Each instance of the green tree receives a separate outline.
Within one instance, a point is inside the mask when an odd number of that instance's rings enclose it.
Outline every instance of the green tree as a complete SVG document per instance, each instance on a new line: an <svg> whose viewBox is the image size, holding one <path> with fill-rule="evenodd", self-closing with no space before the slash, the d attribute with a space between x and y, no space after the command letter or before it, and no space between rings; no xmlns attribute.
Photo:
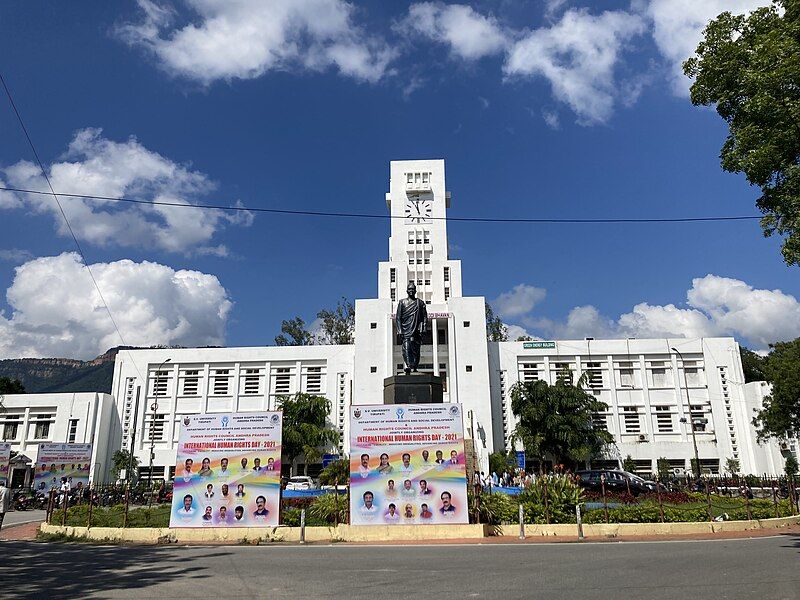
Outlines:
<svg viewBox="0 0 800 600"><path fill-rule="evenodd" d="M521 335L517 337L515 341L519 342L532 341L533 339L531 336L527 335Z"/></svg>
<svg viewBox="0 0 800 600"><path fill-rule="evenodd" d="M290 474L294 476L297 457L306 456L305 471L307 475L308 462L320 459L321 450L337 444L339 438L339 432L329 427L328 417L331 407L330 401L325 397L301 393L290 396L278 397L277 406L283 413L282 442L282 452L290 466Z"/></svg>
<svg viewBox="0 0 800 600"><path fill-rule="evenodd" d="M660 457L657 461L657 474L660 481L665 481L669 480L671 475L671 471L668 459L665 457Z"/></svg>
<svg viewBox="0 0 800 600"><path fill-rule="evenodd" d="M725 470L733 476L737 475L740 469L740 460L732 458L727 458L725 465Z"/></svg>
<svg viewBox="0 0 800 600"><path fill-rule="evenodd" d="M486 301L485 305L487 340L493 342L501 342L508 341L508 333L507 328L503 323L500 317L495 315L493 310L490 304Z"/></svg>
<svg viewBox="0 0 800 600"><path fill-rule="evenodd" d="M607 445L613 443L613 438L606 430L594 428L592 415L606 411L608 406L583 389L586 379L585 373L575 386L561 378L553 386L544 381L520 382L511 388L511 408L518 421L512 438L522 442L528 456L540 457L542 465L548 454L558 462L583 462L600 455Z"/></svg>
<svg viewBox="0 0 800 600"><path fill-rule="evenodd" d="M317 312L317 317L321 322L321 331L316 343L342 345L349 345L354 343L353 337L355 325L355 308L353 302L343 297L333 310L324 309Z"/></svg>
<svg viewBox="0 0 800 600"><path fill-rule="evenodd" d="M743 347L741 350L741 357L745 383L749 383L755 381L766 381L765 367L766 357L761 356L750 350Z"/></svg>
<svg viewBox="0 0 800 600"><path fill-rule="evenodd" d="M779 342L771 346L771 351L764 364L766 379L772 386L771 393L764 401L763 408L757 412L753 422L758 431L758 436L761 441L771 437L780 438L795 437L800 430L800 337L790 342Z"/></svg>
<svg viewBox="0 0 800 600"><path fill-rule="evenodd" d="M112 456L112 470L111 475L114 480L118 479L122 470L125 470L128 475L128 481L132 482L136 480L139 466L139 459L135 456L131 456L131 454L128 450L122 449L114 452Z"/></svg>
<svg viewBox="0 0 800 600"><path fill-rule="evenodd" d="M275 337L275 343L279 346L301 346L314 344L315 338L307 329L304 320L298 316L293 319L287 320L283 320L281 326L281 334Z"/></svg>
<svg viewBox="0 0 800 600"><path fill-rule="evenodd" d="M684 62L684 73L696 79L691 88L691 100L694 105L714 105L718 113L728 124L729 134L721 149L721 166L725 171L744 174L750 184L762 189L756 204L764 214L761 223L765 236L777 234L783 237L782 254L787 265L800 264L800 4L795 0L773 0L771 6L758 9L748 15L735 15L725 12L709 23L694 56Z"/></svg>
<svg viewBox="0 0 800 600"><path fill-rule="evenodd" d="M507 472L513 472L517 469L516 455L512 452L494 452L489 454L489 467L490 473L496 473L500 475Z"/></svg>
<svg viewBox="0 0 800 600"><path fill-rule="evenodd" d="M793 454L789 454L785 460L785 464L784 468L786 476L792 481L798 472L798 462Z"/></svg>
<svg viewBox="0 0 800 600"><path fill-rule="evenodd" d="M622 465L622 469L630 473L635 473L636 469L636 463L634 459L633 459L631 455L627 455L623 461Z"/></svg>
<svg viewBox="0 0 800 600"><path fill-rule="evenodd" d="M19 379L11 379L7 377L0 377L0 395L7 394L22 394L26 393L25 387Z"/></svg>
<svg viewBox="0 0 800 600"><path fill-rule="evenodd" d="M346 457L332 462L320 472L320 483L324 485L338 485L349 484L350 472L350 461Z"/></svg>

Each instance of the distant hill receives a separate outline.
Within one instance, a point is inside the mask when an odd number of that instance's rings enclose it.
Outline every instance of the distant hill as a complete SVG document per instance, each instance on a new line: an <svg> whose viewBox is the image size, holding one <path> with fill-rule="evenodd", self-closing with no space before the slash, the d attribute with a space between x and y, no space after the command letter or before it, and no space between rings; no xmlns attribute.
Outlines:
<svg viewBox="0 0 800 600"><path fill-rule="evenodd" d="M112 349L92 360L86 361L64 358L29 358L0 360L0 377L7 377L21 380L27 393L66 392L98 392L111 393L114 363L117 352L126 348L119 347Z"/></svg>

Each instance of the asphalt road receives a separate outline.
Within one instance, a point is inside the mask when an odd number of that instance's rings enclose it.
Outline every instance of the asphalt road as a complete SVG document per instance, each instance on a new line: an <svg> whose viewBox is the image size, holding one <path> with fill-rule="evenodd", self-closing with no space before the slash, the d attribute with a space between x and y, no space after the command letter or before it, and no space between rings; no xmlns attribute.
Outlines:
<svg viewBox="0 0 800 600"><path fill-rule="evenodd" d="M497 545L361 546L339 544L319 546L147 547L21 542L0 542L0 575L4 597L163 598L337 598L341 600L397 598L474 598L631 599L698 598L703 600L747 598L800 599L800 535L785 535L780 537L723 541L688 542Z"/></svg>

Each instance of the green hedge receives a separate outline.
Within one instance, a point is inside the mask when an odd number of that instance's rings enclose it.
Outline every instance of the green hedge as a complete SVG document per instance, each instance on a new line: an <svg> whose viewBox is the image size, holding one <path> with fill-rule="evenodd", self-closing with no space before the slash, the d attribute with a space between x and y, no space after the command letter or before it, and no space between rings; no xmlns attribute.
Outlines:
<svg viewBox="0 0 800 600"><path fill-rule="evenodd" d="M151 508L130 508L128 515L128 527L168 527L171 508L169 504L155 506ZM94 507L92 511L92 527L122 527L124 520L124 505L121 504L106 508ZM66 525L81 527L86 527L88 519L88 505L79 505L68 509L67 514ZM61 524L61 515L60 511L54 511L52 518L52 524Z"/></svg>

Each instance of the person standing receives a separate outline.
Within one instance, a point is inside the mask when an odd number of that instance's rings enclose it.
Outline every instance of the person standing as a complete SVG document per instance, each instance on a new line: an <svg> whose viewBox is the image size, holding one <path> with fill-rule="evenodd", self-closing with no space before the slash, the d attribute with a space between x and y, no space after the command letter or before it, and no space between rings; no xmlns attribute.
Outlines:
<svg viewBox="0 0 800 600"><path fill-rule="evenodd" d="M2 480L0 483L0 530L2 526L6 511L8 511L10 499L10 491L8 487L6 487L6 481Z"/></svg>

